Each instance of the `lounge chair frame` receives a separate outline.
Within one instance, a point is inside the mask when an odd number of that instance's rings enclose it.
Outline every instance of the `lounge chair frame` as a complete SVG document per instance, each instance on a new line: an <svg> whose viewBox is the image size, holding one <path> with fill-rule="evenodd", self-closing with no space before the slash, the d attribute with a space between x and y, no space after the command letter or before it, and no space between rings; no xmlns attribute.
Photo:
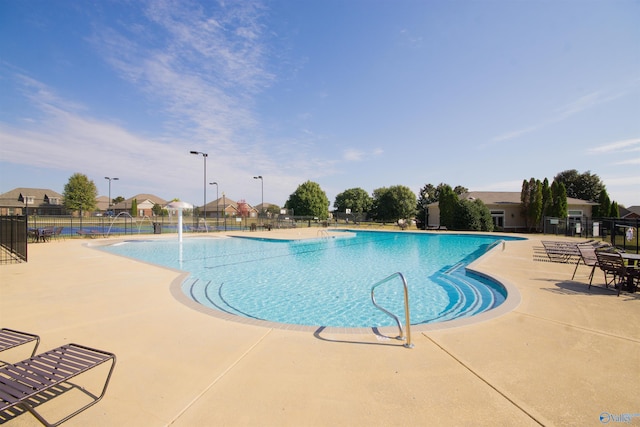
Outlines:
<svg viewBox="0 0 640 427"><path fill-rule="evenodd" d="M575 259L580 257L580 253L578 250L577 244L573 242L549 241L542 241L545 252L551 262L566 263L572 263Z"/></svg>
<svg viewBox="0 0 640 427"><path fill-rule="evenodd" d="M0 331L0 352L31 343L35 342L30 358L35 355L40 342L40 337L37 335L15 330L7 328L2 328Z"/></svg>
<svg viewBox="0 0 640 427"><path fill-rule="evenodd" d="M589 282L591 285L595 271L598 266L598 261L597 257L596 252L597 247L591 244L578 244L577 248L580 254L580 257L577 262L573 273L572 280L574 279L579 266L581 262L587 266L592 267L589 276Z"/></svg>
<svg viewBox="0 0 640 427"><path fill-rule="evenodd" d="M40 354L18 363L10 364L0 367L0 412L13 407L19 407L27 410L43 424L47 426L57 426L83 411L101 400L106 392L116 361L115 354L77 344L71 343ZM48 391L61 384L106 362L112 362L100 395L93 400L57 422L51 423L46 420L37 412L32 404L32 399L38 401L38 395Z"/></svg>

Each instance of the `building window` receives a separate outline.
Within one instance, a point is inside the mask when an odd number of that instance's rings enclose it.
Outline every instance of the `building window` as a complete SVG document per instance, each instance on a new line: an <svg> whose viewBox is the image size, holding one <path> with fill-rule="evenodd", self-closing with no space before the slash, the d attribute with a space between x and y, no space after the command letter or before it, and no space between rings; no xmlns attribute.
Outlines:
<svg viewBox="0 0 640 427"><path fill-rule="evenodd" d="M49 198L49 204L52 205L59 205L60 203L60 202L59 198Z"/></svg>
<svg viewBox="0 0 640 427"><path fill-rule="evenodd" d="M34 204L35 199L34 196L24 196L25 204L30 205Z"/></svg>
<svg viewBox="0 0 640 427"><path fill-rule="evenodd" d="M505 212L502 210L491 210L491 214L493 221L495 227L500 228L504 228L504 222Z"/></svg>
<svg viewBox="0 0 640 427"><path fill-rule="evenodd" d="M583 211L581 210L568 210L568 217L576 217L581 218L583 215Z"/></svg>

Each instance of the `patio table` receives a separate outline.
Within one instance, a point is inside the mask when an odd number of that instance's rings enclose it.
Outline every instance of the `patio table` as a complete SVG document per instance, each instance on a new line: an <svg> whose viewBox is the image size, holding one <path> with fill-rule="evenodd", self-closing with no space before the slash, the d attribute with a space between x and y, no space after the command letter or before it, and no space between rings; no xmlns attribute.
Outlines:
<svg viewBox="0 0 640 427"><path fill-rule="evenodd" d="M623 259L627 260L628 268L632 268L635 269L640 268L640 254L632 253L628 253L622 252L620 254ZM627 278L627 292L634 292L635 288L633 284L634 277L628 273ZM636 262L638 263L638 267L636 267Z"/></svg>

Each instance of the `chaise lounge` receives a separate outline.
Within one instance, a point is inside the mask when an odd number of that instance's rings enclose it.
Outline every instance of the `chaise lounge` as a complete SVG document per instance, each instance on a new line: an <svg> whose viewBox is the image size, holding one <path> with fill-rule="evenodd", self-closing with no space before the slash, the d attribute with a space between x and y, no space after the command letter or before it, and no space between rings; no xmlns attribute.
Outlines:
<svg viewBox="0 0 640 427"><path fill-rule="evenodd" d="M34 342L35 344L30 357L33 357L36 353L41 338L37 335L6 328L2 328L0 331L0 352L1 352Z"/></svg>
<svg viewBox="0 0 640 427"><path fill-rule="evenodd" d="M0 415L11 408L17 408L26 409L43 424L47 426L57 426L100 401L105 393L115 366L116 358L115 354L80 345L71 343L37 355L23 361L13 364L6 364L0 368ZM95 396L83 388L83 392L93 398L90 402L58 421L53 423L48 422L35 408L38 404L60 394L62 383L75 387L69 380L98 366L111 360L111 365L101 392L99 396Z"/></svg>

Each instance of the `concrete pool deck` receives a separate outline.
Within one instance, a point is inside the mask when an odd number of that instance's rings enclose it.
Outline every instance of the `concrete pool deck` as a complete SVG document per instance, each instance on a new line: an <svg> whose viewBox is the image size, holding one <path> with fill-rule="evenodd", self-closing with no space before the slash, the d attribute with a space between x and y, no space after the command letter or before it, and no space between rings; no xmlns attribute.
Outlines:
<svg viewBox="0 0 640 427"><path fill-rule="evenodd" d="M530 240L506 242L475 263L474 268L513 285L522 297L515 309L485 321L452 328L412 330L413 349L405 349L400 342L369 333L288 330L225 320L193 309L173 297L171 284L184 274L88 248L102 240L74 239L29 245L29 263L0 266L0 326L35 333L41 336L40 352L72 341L116 353L118 361L104 400L66 422L64 426L262 426L533 425L577 426L602 425L601 416L615 426L616 417L627 417L633 425L640 425L640 294L616 293L602 288L603 274L596 272L592 289L587 289L589 267L581 266L572 282L574 265L534 261L533 254L541 236L527 236ZM85 397L73 390L42 404L41 413L54 419ZM294 238L317 237L317 228L251 233L255 236ZM9 426L36 426L40 423L28 412L14 417L0 412L0 423ZM26 358L26 350L2 356L2 360ZM100 383L97 375L87 374L88 385Z"/></svg>

